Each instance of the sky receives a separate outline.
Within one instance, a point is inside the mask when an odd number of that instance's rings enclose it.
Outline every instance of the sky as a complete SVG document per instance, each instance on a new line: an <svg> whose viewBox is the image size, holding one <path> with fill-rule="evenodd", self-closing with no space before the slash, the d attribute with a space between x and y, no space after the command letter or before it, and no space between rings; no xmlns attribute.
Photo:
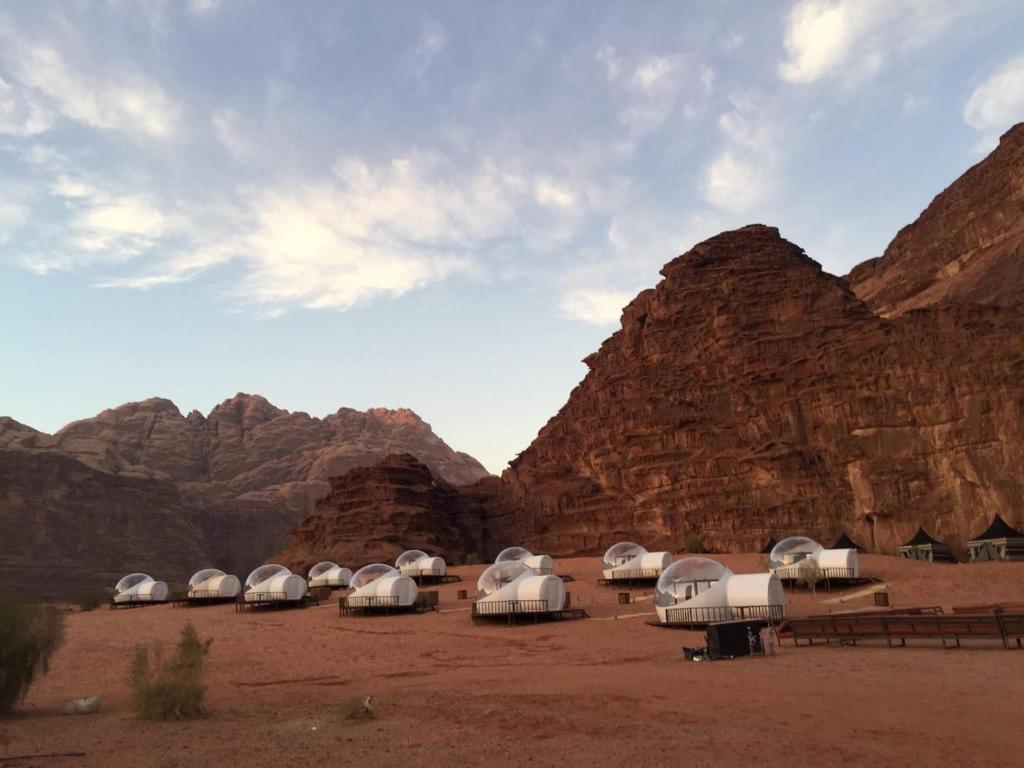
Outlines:
<svg viewBox="0 0 1024 768"><path fill-rule="evenodd" d="M947 185L994 147L1000 134L1024 117L1024 4L1010 0L799 0L795 2L304 2L124 0L8 1L0 4L0 412L46 432L124 402L160 396L204 413L236 392L260 393L280 407L322 416L341 408L410 407L445 440L499 473L559 408L587 371L581 361L618 327L621 308L638 292L657 283L660 266L714 233L756 222L772 224L835 275L875 255Z"/></svg>

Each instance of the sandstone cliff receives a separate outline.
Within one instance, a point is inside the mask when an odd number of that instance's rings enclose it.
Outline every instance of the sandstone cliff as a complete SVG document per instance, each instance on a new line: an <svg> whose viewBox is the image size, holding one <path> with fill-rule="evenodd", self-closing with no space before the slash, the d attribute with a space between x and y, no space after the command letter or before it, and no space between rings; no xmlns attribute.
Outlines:
<svg viewBox="0 0 1024 768"><path fill-rule="evenodd" d="M184 417L170 400L156 399L128 404L72 424L50 437L6 417L0 418L0 584L61 598L80 590L109 587L124 573L140 569L168 581L185 581L198 567L217 566L243 575L285 544L289 530L312 510L316 500L331 490L326 478L378 460L398 450L415 450L440 476L467 483L488 474L472 457L452 451L413 411L376 409L364 413L344 408L322 420L276 408L260 396L239 395L217 406L207 418L196 412Z"/></svg>
<svg viewBox="0 0 1024 768"><path fill-rule="evenodd" d="M902 229L881 257L860 264L847 276L852 287L877 313L890 318L915 308L946 304L1020 305L1024 300L1024 122L1004 133L996 150L938 195L914 223Z"/></svg>
<svg viewBox="0 0 1024 768"><path fill-rule="evenodd" d="M273 559L303 573L313 564L324 559L355 567L372 562L392 563L406 549L419 549L444 557L450 562L460 562L468 555L479 551L487 540L484 526L496 500L500 483L497 478L487 478L472 486L456 487L433 475L427 466L410 454L395 454L374 466L355 469L330 481L331 492L317 503L317 511L293 530L288 548Z"/></svg>
<svg viewBox="0 0 1024 768"><path fill-rule="evenodd" d="M1019 471L1024 455L1024 315L1018 310L983 306L943 307L887 320L872 313L842 279L830 275L772 228L756 225L713 237L665 266L659 286L641 293L623 312L622 327L585 361L590 370L566 404L502 477L507 507L491 523L492 535L558 554L595 553L617 539L635 539L653 547L679 548L686 532L698 532L712 548L757 550L768 537L803 531L829 542L844 530L874 550L891 552L923 523L937 536L958 543L984 527L996 511L1016 526L1024 522L1024 479Z"/></svg>

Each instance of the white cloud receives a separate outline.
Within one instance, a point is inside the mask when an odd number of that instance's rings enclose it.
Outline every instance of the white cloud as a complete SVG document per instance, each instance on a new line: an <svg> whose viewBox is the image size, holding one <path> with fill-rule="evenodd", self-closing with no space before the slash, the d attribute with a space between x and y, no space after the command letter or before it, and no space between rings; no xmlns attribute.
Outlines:
<svg viewBox="0 0 1024 768"><path fill-rule="evenodd" d="M787 22L784 43L787 59L778 66L781 79L796 83L810 83L826 77L836 77L848 83L857 83L877 73L890 58L925 45L946 29L957 16L971 11L970 4L949 0L801 0L791 9Z"/></svg>
<svg viewBox="0 0 1024 768"><path fill-rule="evenodd" d="M686 118L693 117L706 100L714 84L714 70L685 54L657 55L640 56L631 62L621 56L615 48L609 46L598 52L597 59L604 67L609 84L616 90L621 104L617 114L619 122L627 128L633 142L659 130L679 109Z"/></svg>
<svg viewBox="0 0 1024 768"><path fill-rule="evenodd" d="M768 198L775 186L778 167L778 151L772 121L753 99L734 99L733 109L719 116L718 126L725 140L723 147L705 169L703 180L702 193L705 200L719 210L734 214L747 214Z"/></svg>
<svg viewBox="0 0 1024 768"><path fill-rule="evenodd" d="M634 298L635 293L602 289L574 289L565 293L560 302L560 309L567 315L573 318L598 325L607 325L616 323L621 316L623 307Z"/></svg>
<svg viewBox="0 0 1024 768"><path fill-rule="evenodd" d="M24 93L22 89L17 89L0 76L0 134L10 134L20 136L31 136L44 132L50 128L53 122L53 116L51 112Z"/></svg>
<svg viewBox="0 0 1024 768"><path fill-rule="evenodd" d="M560 246L577 231L580 218L591 204L588 196L569 180L483 159L468 167L436 153L416 152L376 165L349 156L336 161L330 177L309 182L242 189L224 210L162 211L154 207L129 209L130 199L115 198L71 222L74 229L92 228L93 240L76 239L77 248L111 246L121 254L141 255L136 247L148 242L153 253L136 273L104 280L103 285L143 289L191 279L214 266L232 263L243 271L231 290L238 300L276 311L290 305L343 310L377 297L395 297L459 274L475 273L493 243L515 241L533 253ZM84 185L72 179L58 179L53 187L78 204Z"/></svg>
<svg viewBox="0 0 1024 768"><path fill-rule="evenodd" d="M189 0L189 9L198 14L204 14L215 10L221 5L220 0Z"/></svg>
<svg viewBox="0 0 1024 768"><path fill-rule="evenodd" d="M249 137L250 133L244 125L241 115L233 109L222 108L216 111L211 118L211 125L215 137L227 150L234 159L241 162L251 159L255 154L255 148Z"/></svg>
<svg viewBox="0 0 1024 768"><path fill-rule="evenodd" d="M998 136L1016 123L1024 119L1024 55L1020 55L1006 62L992 73L985 81L975 88L965 103L963 113L965 122L971 127L985 134L981 147L987 151L994 144Z"/></svg>
<svg viewBox="0 0 1024 768"><path fill-rule="evenodd" d="M37 133L46 119L45 103L64 116L94 128L114 130L157 138L168 137L174 133L180 120L180 109L157 84L135 71L109 73L91 72L80 62L70 62L52 45L28 39L25 34L6 23L0 23L0 61L6 63L13 77L27 92L24 97L37 107L30 123ZM5 109L0 106L0 120ZM0 104L4 97L0 91Z"/></svg>

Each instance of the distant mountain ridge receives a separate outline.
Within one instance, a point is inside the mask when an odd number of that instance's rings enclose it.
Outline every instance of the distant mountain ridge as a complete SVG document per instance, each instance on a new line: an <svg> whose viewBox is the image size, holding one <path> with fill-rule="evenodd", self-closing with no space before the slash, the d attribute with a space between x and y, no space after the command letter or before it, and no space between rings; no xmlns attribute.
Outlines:
<svg viewBox="0 0 1024 768"><path fill-rule="evenodd" d="M70 424L51 436L6 417L0 418L0 584L66 595L73 589L112 584L118 573L134 570L158 570L167 579L183 579L205 564L245 571L281 547L289 529L312 511L315 500L329 491L328 478L376 462L395 452L413 452L439 476L463 485L489 475L474 458L451 449L411 409L361 411L344 408L322 419L277 408L259 395L239 394L216 406L207 417L195 411L184 417L172 401L158 398L126 404Z"/></svg>

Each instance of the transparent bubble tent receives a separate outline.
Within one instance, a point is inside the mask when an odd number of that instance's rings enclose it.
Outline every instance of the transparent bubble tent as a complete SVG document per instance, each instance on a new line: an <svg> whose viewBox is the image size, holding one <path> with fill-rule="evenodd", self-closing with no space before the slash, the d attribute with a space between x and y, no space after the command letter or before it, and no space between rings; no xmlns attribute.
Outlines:
<svg viewBox="0 0 1024 768"><path fill-rule="evenodd" d="M566 598L565 586L560 578L549 574L539 575L521 559L493 563L478 578L475 613L479 615L504 615L512 613L521 614L525 613L538 614L559 612L565 608Z"/></svg>
<svg viewBox="0 0 1024 768"><path fill-rule="evenodd" d="M147 574L139 573L131 573L119 580L114 589L114 603L162 602L167 600L168 588L165 582L155 580Z"/></svg>
<svg viewBox="0 0 1024 768"><path fill-rule="evenodd" d="M190 600L215 599L227 599L237 597L241 592L241 584L237 576L229 575L218 569L208 567L197 572L190 578L187 596Z"/></svg>
<svg viewBox="0 0 1024 768"><path fill-rule="evenodd" d="M408 607L415 603L418 591L418 587L413 579L387 564L378 563L364 566L355 572L350 581L351 592L346 599L348 605L354 607Z"/></svg>
<svg viewBox="0 0 1024 768"><path fill-rule="evenodd" d="M276 564L268 564L259 567L250 573L245 582L244 600L248 602L264 603L275 602L289 602L302 600L308 591L307 583L302 577L294 574L286 567Z"/></svg>
<svg viewBox="0 0 1024 768"><path fill-rule="evenodd" d="M553 559L548 555L535 555L527 549L517 546L512 546L501 551L495 559L495 564L506 562L522 562L537 575L547 575L553 573Z"/></svg>
<svg viewBox="0 0 1024 768"><path fill-rule="evenodd" d="M856 549L826 549L819 543L809 538L801 536L794 536L783 539L774 546L769 555L769 571L781 579L799 579L802 568L807 568L811 563L821 570L823 576L831 576L839 578L860 578L858 553Z"/></svg>
<svg viewBox="0 0 1024 768"><path fill-rule="evenodd" d="M431 556L421 550L409 550L402 553L395 562L395 567L401 574L415 578L422 576L440 577L447 575L446 561L442 557Z"/></svg>
<svg viewBox="0 0 1024 768"><path fill-rule="evenodd" d="M611 581L644 578L657 579L671 562L671 555L667 552L649 552L641 545L631 542L621 542L614 545L607 550L603 558L602 572L605 579Z"/></svg>
<svg viewBox="0 0 1024 768"><path fill-rule="evenodd" d="M316 564L309 570L307 579L309 587L322 587L341 588L348 587L353 574L351 570L329 561L323 561Z"/></svg>
<svg viewBox="0 0 1024 768"><path fill-rule="evenodd" d="M736 574L719 562L710 558L698 556L686 556L672 563L659 577L655 590L655 606L660 623L699 624L743 618L782 618L784 611L784 594L780 579L772 574Z"/></svg>

